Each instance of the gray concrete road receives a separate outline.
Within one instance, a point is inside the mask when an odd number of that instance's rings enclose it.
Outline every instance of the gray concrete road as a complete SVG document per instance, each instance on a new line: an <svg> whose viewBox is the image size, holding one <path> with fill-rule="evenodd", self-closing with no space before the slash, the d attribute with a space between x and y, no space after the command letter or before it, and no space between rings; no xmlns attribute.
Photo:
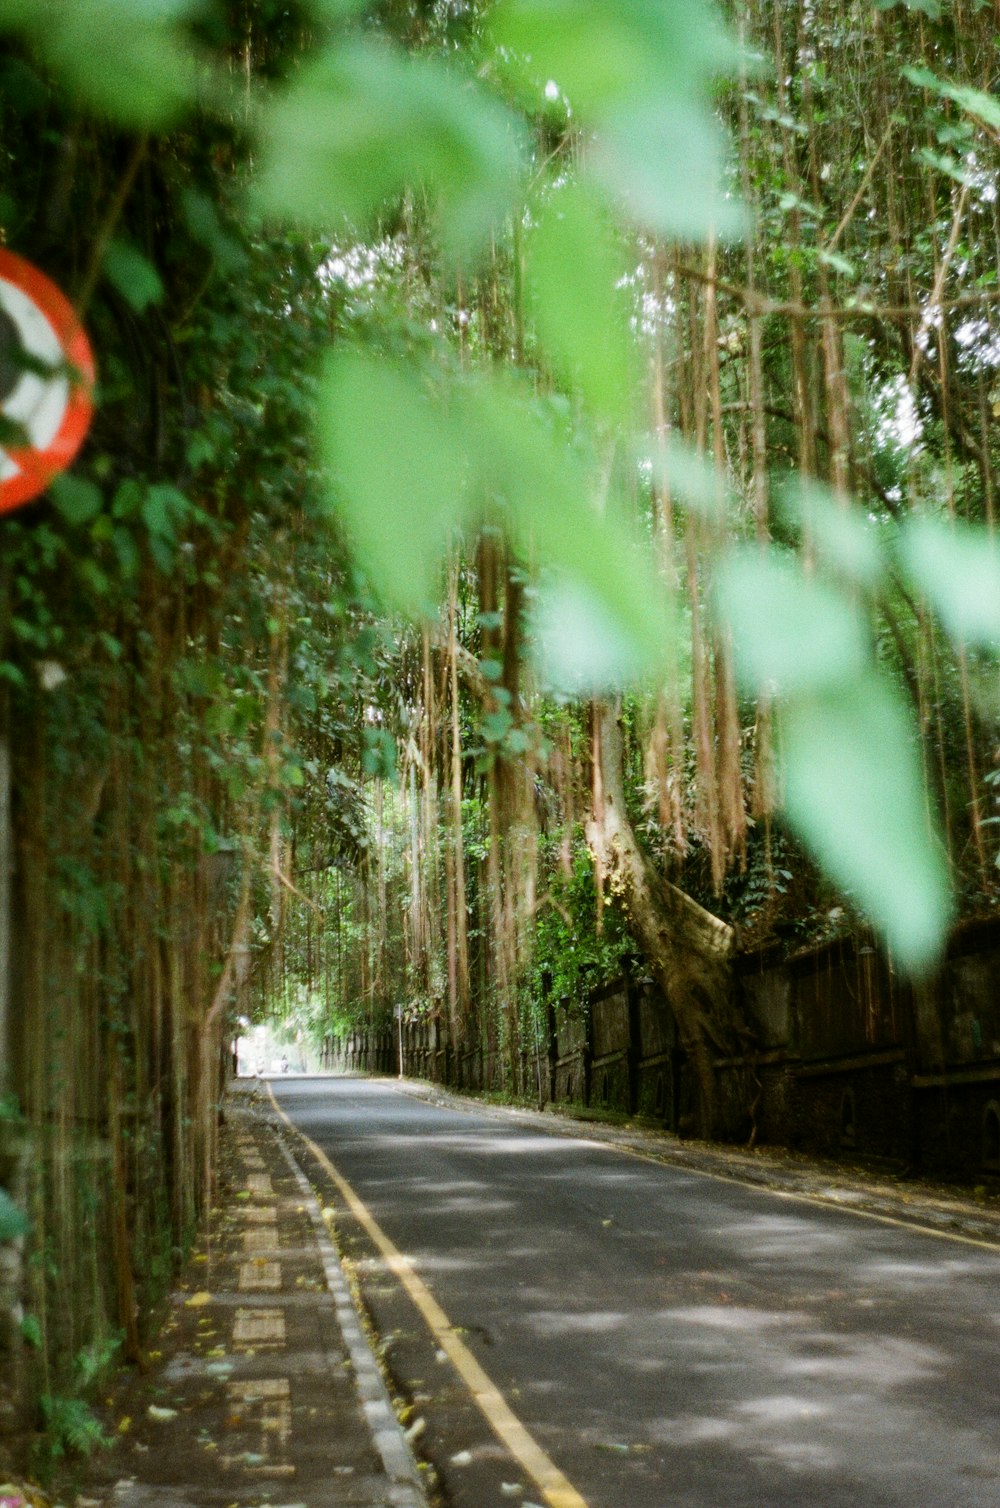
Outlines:
<svg viewBox="0 0 1000 1508"><path fill-rule="evenodd" d="M406 1259L534 1443L591 1508L733 1508L882 1505L928 1508L1000 1504L1000 1251L972 1241L933 1235L646 1161L579 1137L552 1136L491 1116L445 1109L404 1094L387 1081L303 1079L274 1085L282 1110L325 1152L387 1238ZM341 1218L341 1238L356 1267L400 1391L412 1400L418 1442L440 1471L445 1499L458 1508L490 1508L491 1503L566 1503L492 1435L470 1395L470 1380L454 1367L392 1272L393 1264L356 1211Z"/></svg>

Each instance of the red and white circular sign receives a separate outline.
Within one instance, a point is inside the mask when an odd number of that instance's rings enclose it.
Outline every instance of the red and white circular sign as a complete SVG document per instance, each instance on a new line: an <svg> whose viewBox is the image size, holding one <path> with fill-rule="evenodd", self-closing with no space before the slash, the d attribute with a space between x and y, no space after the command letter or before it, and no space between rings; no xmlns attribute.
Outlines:
<svg viewBox="0 0 1000 1508"><path fill-rule="evenodd" d="M29 444L0 446L0 513L14 509L44 491L54 476L70 465L84 439L91 420L95 366L90 344L72 305L53 282L28 261L0 247L0 414L26 432Z"/></svg>

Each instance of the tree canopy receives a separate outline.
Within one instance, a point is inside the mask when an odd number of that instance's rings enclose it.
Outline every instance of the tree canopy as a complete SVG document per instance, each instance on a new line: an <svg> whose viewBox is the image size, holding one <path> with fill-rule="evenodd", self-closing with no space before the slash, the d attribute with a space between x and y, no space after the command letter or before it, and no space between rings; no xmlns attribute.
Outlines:
<svg viewBox="0 0 1000 1508"><path fill-rule="evenodd" d="M520 1092L547 1001L576 1005L632 955L660 981L698 1073L704 1128L736 1134L714 1107L711 1059L746 1042L726 978L735 950L872 926L904 970L931 969L954 919L996 909L998 562L995 543L999 374L996 20L986 0L500 0L0 0L0 232L65 286L90 331L100 364L97 418L83 457L38 503L0 518L0 729L11 747L15 866L8 1121L43 1129L57 1149L37 1204L36 1239L102 1296L79 1335L60 1312L55 1279L37 1278L38 1365L47 1397L71 1386L59 1363L120 1333L139 1355L133 1274L160 1282L210 1186L220 1040L238 1016L277 1012L306 1034L405 1012L439 1018L456 1052L487 1049ZM99 1225L66 1168L80 1126L110 1137L114 1174ZM101 1287L92 1252L109 1239L122 1282Z"/></svg>

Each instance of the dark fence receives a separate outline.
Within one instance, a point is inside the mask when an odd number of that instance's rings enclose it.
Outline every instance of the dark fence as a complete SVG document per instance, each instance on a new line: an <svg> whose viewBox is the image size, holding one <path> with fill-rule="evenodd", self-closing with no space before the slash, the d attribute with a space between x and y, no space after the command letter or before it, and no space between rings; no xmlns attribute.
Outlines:
<svg viewBox="0 0 1000 1508"><path fill-rule="evenodd" d="M549 1004L546 1029L520 1051L517 1090L536 1096L539 1102L568 1102L642 1114L676 1129L687 1075L684 1056L679 1047L674 1019L661 995L648 981L621 978L592 993L584 1010L572 1009L567 1001ZM323 1067L347 1073L403 1074L473 1091L510 1088L510 1062L499 1052L479 1047L453 1051L444 1021L427 1017L396 1023L392 1031L363 1029L341 1036L329 1035L323 1044Z"/></svg>
<svg viewBox="0 0 1000 1508"><path fill-rule="evenodd" d="M864 934L785 957L776 950L737 958L734 971L736 998L749 1032L744 1056L716 1064L724 1093L753 1109L744 1129L756 1139L835 1156L854 1155L990 1178L1000 1176L1000 922L969 925L955 936L936 978L916 988L896 974L890 962ZM593 990L583 1010L566 1001L549 1003L545 1030L521 1053L518 1089L544 1102L571 1103L636 1115L683 1134L693 1123L693 1077L671 1013L660 991L647 979L627 976ZM473 1091L510 1087L511 1064L498 1053L477 1048L454 1052L443 1020L397 1021L391 1031L360 1031L326 1040L323 1066L345 1072L403 1074Z"/></svg>

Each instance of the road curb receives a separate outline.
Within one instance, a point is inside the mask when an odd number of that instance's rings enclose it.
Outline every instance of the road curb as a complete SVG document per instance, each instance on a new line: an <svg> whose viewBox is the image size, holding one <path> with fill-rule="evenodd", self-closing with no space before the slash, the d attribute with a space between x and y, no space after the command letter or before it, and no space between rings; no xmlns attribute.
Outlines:
<svg viewBox="0 0 1000 1508"><path fill-rule="evenodd" d="M312 1186L279 1128L272 1124L270 1128L297 1182L318 1243L325 1279L333 1301L344 1344L350 1358L361 1411L369 1426L374 1446L389 1481L389 1503L394 1508L428 1508L428 1500L415 1458L396 1415L377 1359L370 1345L338 1252L330 1237L322 1211Z"/></svg>

